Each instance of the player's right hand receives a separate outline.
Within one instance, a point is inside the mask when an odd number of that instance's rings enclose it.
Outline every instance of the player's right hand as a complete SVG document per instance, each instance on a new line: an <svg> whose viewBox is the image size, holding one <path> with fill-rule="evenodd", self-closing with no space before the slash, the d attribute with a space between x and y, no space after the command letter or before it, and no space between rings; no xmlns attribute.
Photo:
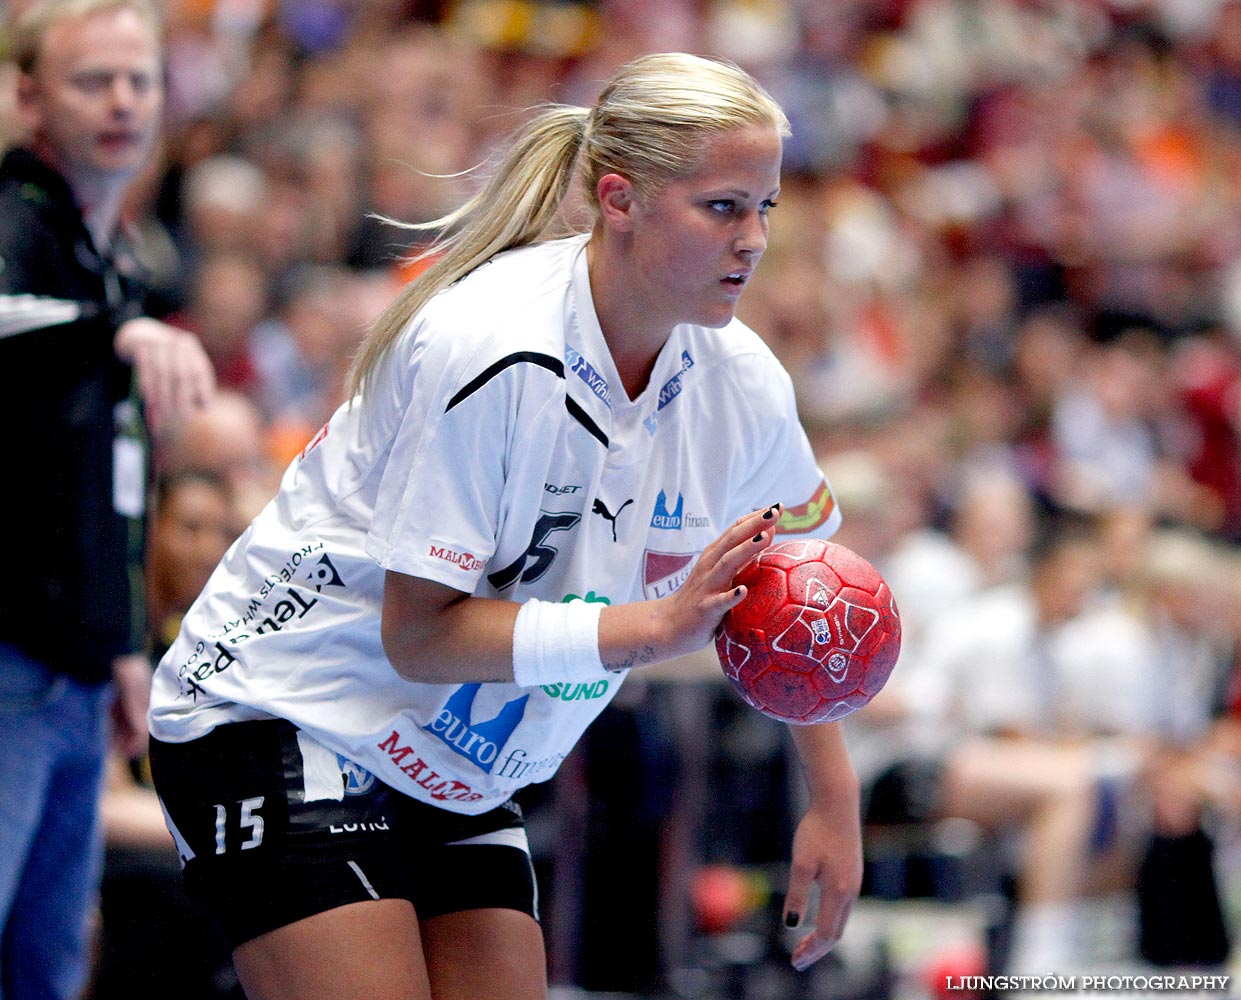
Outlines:
<svg viewBox="0 0 1241 1000"><path fill-rule="evenodd" d="M740 569L772 543L783 508L782 503L775 504L741 517L718 538L705 548L684 584L668 597L659 599L660 612L665 618L670 652L674 656L686 655L700 649L712 640L725 614L745 598L746 588L733 582Z"/></svg>

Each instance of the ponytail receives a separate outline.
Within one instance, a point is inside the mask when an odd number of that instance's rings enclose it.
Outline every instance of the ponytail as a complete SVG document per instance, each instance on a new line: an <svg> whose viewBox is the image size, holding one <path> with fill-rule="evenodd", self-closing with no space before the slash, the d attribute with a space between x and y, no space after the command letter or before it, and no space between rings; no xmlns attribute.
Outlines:
<svg viewBox="0 0 1241 1000"><path fill-rule="evenodd" d="M349 397L365 393L373 375L406 325L435 295L502 251L534 243L545 237L560 213L574 176L574 165L584 137L589 110L553 104L516 132L508 150L485 186L457 210L429 222L403 225L412 230L455 229L451 235L438 238L415 259L436 258L427 270L410 283L376 321L354 360L348 376Z"/></svg>

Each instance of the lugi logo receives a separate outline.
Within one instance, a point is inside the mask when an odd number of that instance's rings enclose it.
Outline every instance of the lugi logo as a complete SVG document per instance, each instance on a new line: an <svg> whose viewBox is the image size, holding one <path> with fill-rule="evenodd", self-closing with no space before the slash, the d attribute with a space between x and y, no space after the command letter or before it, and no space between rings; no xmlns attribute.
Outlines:
<svg viewBox="0 0 1241 1000"><path fill-rule="evenodd" d="M494 719L476 723L472 720L472 709L480 687L479 682L460 686L433 720L423 728L442 740L450 749L469 760L486 773L491 773L497 757L522 719L529 693L505 704Z"/></svg>
<svg viewBox="0 0 1241 1000"><path fill-rule="evenodd" d="M646 550L644 554L643 573L643 594L648 599L656 599L664 597L676 591L688 577L698 553L665 553Z"/></svg>

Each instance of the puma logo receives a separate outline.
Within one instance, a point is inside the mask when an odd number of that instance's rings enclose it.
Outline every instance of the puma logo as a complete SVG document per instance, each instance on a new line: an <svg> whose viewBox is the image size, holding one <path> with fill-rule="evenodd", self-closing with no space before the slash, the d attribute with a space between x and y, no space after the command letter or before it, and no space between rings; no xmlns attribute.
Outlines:
<svg viewBox="0 0 1241 1000"><path fill-rule="evenodd" d="M618 509L615 514L611 513L604 502L597 497L593 502L592 513L599 515L611 523L613 541L617 543L616 524L617 518L626 507L634 502L632 498L625 501Z"/></svg>

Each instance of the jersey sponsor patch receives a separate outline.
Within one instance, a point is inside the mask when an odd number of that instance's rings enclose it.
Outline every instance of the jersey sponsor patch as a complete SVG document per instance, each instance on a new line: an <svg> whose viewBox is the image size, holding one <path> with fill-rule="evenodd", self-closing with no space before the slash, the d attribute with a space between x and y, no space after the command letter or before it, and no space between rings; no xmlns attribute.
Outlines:
<svg viewBox="0 0 1241 1000"><path fill-rule="evenodd" d="M309 580L315 587L316 592L322 592L324 586L344 587L345 583L328 556L324 554L319 559L315 565L311 567L308 574Z"/></svg>
<svg viewBox="0 0 1241 1000"><path fill-rule="evenodd" d="M259 589L242 605L235 605L233 614L212 625L176 669L179 697L189 697L196 703L200 695L211 696L204 684L241 662L236 647L255 637L295 628L320 607L319 596L325 587L347 589L346 583L327 554L322 541L311 541L290 553L279 571L268 574Z"/></svg>
<svg viewBox="0 0 1241 1000"><path fill-rule="evenodd" d="M449 749L470 761L486 773L490 774L499 754L524 716L529 693L506 703L495 717L489 720L475 721L473 717L473 706L481 685L477 682L460 686L432 721L423 729L442 741Z"/></svg>
<svg viewBox="0 0 1241 1000"><path fill-rule="evenodd" d="M589 361L576 350L571 347L565 346L565 362L568 367L590 390L597 397L606 405L611 408L610 388L606 380Z"/></svg>
<svg viewBox="0 0 1241 1000"><path fill-rule="evenodd" d="M410 780L425 790L433 801L454 801L464 803L477 802L484 796L464 782L441 775L422 759L402 737L398 730L391 730L390 735L376 744L376 748L387 755L388 760Z"/></svg>
<svg viewBox="0 0 1241 1000"><path fill-rule="evenodd" d="M677 492L675 505L670 510L667 491L661 489L656 498L654 510L650 523L651 528L662 530L680 530L684 528L711 528L710 517L685 513L685 502L683 493Z"/></svg>
<svg viewBox="0 0 1241 1000"><path fill-rule="evenodd" d="M481 559L468 552L460 552L444 546L433 545L429 546L428 555L433 558L453 564L466 571L474 571L481 570L485 564Z"/></svg>
<svg viewBox="0 0 1241 1000"><path fill-rule="evenodd" d="M342 755L337 754L337 760L343 779L345 796L354 796L367 794L374 786L377 780L375 775L361 765Z"/></svg>
<svg viewBox="0 0 1241 1000"><path fill-rule="evenodd" d="M681 530L683 519L684 495L678 492L675 507L671 512L668 508L667 493L661 489L657 496L653 515L650 524L652 528L663 530Z"/></svg>
<svg viewBox="0 0 1241 1000"><path fill-rule="evenodd" d="M659 422L658 414L668 405L681 394L683 387L683 376L694 364L693 357L685 349L681 353L681 369L660 388L656 410L642 421L650 436L654 436L658 430Z"/></svg>
<svg viewBox="0 0 1241 1000"><path fill-rule="evenodd" d="M688 351L682 350L681 355L681 369L661 387L658 396L657 412L664 409L668 405L680 394L683 388L683 375L694 366L694 362Z"/></svg>

